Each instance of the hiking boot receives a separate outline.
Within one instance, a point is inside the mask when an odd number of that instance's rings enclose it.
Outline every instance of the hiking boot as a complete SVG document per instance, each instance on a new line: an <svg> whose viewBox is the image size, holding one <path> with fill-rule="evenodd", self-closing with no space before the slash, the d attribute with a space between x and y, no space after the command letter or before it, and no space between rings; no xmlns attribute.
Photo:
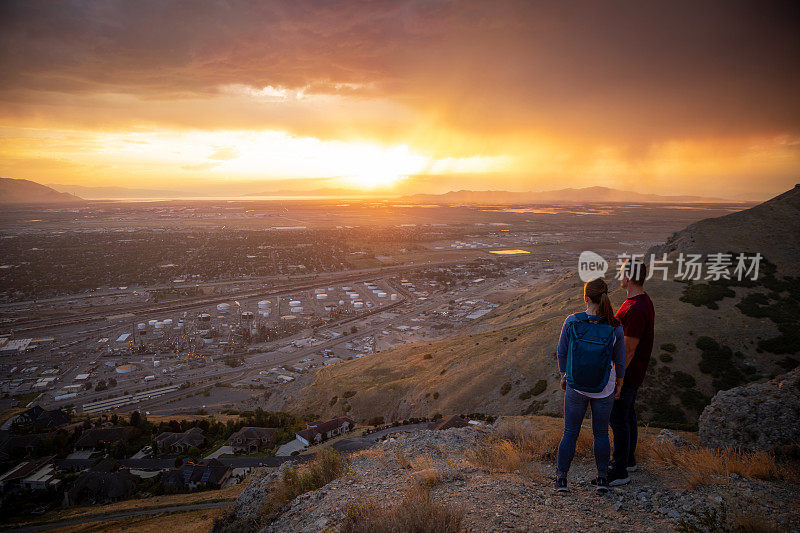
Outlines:
<svg viewBox="0 0 800 533"><path fill-rule="evenodd" d="M630 483L630 478L628 474L619 475L612 472L609 475L607 479L609 487L612 487L624 485Z"/></svg>
<svg viewBox="0 0 800 533"><path fill-rule="evenodd" d="M638 469L638 465L636 464L632 464L634 465L627 466L627 471L630 473L636 472Z"/></svg>
<svg viewBox="0 0 800 533"><path fill-rule="evenodd" d="M592 480L592 484L596 486L596 492L599 494L606 494L609 490L609 485L608 481L606 477L598 477Z"/></svg>
<svg viewBox="0 0 800 533"><path fill-rule="evenodd" d="M554 488L556 492L565 492L563 493L569 492L569 490L567 486L567 481L566 477L557 477L555 482L555 486Z"/></svg>

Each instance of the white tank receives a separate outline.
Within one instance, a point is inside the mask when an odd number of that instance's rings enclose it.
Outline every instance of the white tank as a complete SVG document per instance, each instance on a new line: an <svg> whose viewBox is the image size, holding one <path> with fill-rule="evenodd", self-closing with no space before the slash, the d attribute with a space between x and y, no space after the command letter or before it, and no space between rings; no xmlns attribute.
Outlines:
<svg viewBox="0 0 800 533"><path fill-rule="evenodd" d="M164 325L164 323L160 321L156 321L155 325L154 323L154 328L157 330L163 329Z"/></svg>
<svg viewBox="0 0 800 533"><path fill-rule="evenodd" d="M146 329L146 324L144 323L141 323L137 324L137 329L140 331L142 331Z"/></svg>
<svg viewBox="0 0 800 533"><path fill-rule="evenodd" d="M328 292L332 292L334 291L334 287L328 287L327 290Z"/></svg>
<svg viewBox="0 0 800 533"><path fill-rule="evenodd" d="M156 324L157 320L152 319L148 321L148 323L150 326L154 326Z"/></svg>
<svg viewBox="0 0 800 533"><path fill-rule="evenodd" d="M351 300L355 300L359 298L359 294L355 293L351 293L350 296L350 298Z"/></svg>
<svg viewBox="0 0 800 533"><path fill-rule="evenodd" d="M338 302L340 306L344 305L345 303L345 301L343 300L339 300L339 302Z"/></svg>
<svg viewBox="0 0 800 533"><path fill-rule="evenodd" d="M293 315L283 315L285 316L281 316L281 320L286 321L292 321L296 320L297 317Z"/></svg>
<svg viewBox="0 0 800 533"><path fill-rule="evenodd" d="M348 292L352 290L352 287L348 286L343 286L342 289L343 291Z"/></svg>
<svg viewBox="0 0 800 533"><path fill-rule="evenodd" d="M390 299L390 300L394 301L398 300L398 295L396 294L391 294Z"/></svg>
<svg viewBox="0 0 800 533"><path fill-rule="evenodd" d="M377 294L378 298L384 298L388 295L386 294L388 293L379 291Z"/></svg>
<svg viewBox="0 0 800 533"><path fill-rule="evenodd" d="M290 308L290 312L295 314L298 313L302 313L303 311L303 307L301 306L295 306Z"/></svg>
<svg viewBox="0 0 800 533"><path fill-rule="evenodd" d="M222 312L227 312L230 308L230 304L224 303L222 303L217 305L217 311Z"/></svg>
<svg viewBox="0 0 800 533"><path fill-rule="evenodd" d="M301 303L299 300L293 300L289 301L289 306L292 307L298 306L302 304Z"/></svg>
<svg viewBox="0 0 800 533"><path fill-rule="evenodd" d="M166 319L163 321L163 325L166 326L170 326L173 324L173 320L171 319Z"/></svg>
<svg viewBox="0 0 800 533"><path fill-rule="evenodd" d="M271 301L267 300L263 300L258 302L258 308L261 309L269 309L271 305Z"/></svg>
<svg viewBox="0 0 800 533"><path fill-rule="evenodd" d="M364 303L360 301L357 301L353 303L354 308L359 309L364 307Z"/></svg>
<svg viewBox="0 0 800 533"><path fill-rule="evenodd" d="M328 295L324 293L320 293L316 295L316 299L319 300L323 300L327 299Z"/></svg>
<svg viewBox="0 0 800 533"><path fill-rule="evenodd" d="M211 318L211 314L203 313L198 315L198 319L201 323L205 323L210 322Z"/></svg>
<svg viewBox="0 0 800 533"><path fill-rule="evenodd" d="M315 294L320 294L325 293L326 288L318 288L314 290Z"/></svg>
<svg viewBox="0 0 800 533"><path fill-rule="evenodd" d="M269 316L270 314L270 310L268 309L260 309L258 312L260 316L265 317Z"/></svg>

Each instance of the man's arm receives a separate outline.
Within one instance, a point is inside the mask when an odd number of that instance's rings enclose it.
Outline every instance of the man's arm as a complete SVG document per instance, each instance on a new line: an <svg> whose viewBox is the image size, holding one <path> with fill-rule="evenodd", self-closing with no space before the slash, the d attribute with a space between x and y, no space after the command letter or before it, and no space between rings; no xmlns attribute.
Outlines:
<svg viewBox="0 0 800 533"><path fill-rule="evenodd" d="M630 363L634 355L640 339L636 337L625 336L624 339L625 350L626 360L626 369Z"/></svg>

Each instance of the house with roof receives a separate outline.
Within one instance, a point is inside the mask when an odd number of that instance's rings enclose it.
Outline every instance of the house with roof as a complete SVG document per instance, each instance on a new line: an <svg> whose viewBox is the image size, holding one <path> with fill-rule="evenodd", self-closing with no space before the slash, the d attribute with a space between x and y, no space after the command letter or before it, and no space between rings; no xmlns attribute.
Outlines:
<svg viewBox="0 0 800 533"><path fill-rule="evenodd" d="M17 465L0 476L0 491L5 492L16 490L42 490L53 487L57 487L60 483L60 480L56 478L56 468L54 462L55 456L52 455L47 457L22 462Z"/></svg>
<svg viewBox="0 0 800 533"><path fill-rule="evenodd" d="M307 428L296 433L296 438L306 446L323 441L335 436L344 434L354 429L356 425L354 421L348 417L337 417L327 421L317 421L307 424Z"/></svg>
<svg viewBox="0 0 800 533"><path fill-rule="evenodd" d="M227 441L235 453L252 453L257 451L261 448L270 448L274 445L277 435L277 428L249 427L243 427L232 435Z"/></svg>
<svg viewBox="0 0 800 533"><path fill-rule="evenodd" d="M232 473L232 468L216 459L207 459L196 463L190 462L183 464L180 468L176 468L163 473L161 477L162 484L166 487L172 487L179 491L193 490L199 488L222 488L229 479Z"/></svg>
<svg viewBox="0 0 800 533"><path fill-rule="evenodd" d="M109 427L92 428L85 431L77 441L75 445L75 449L99 449L120 442L127 442L135 430L135 428L128 426L113 426Z"/></svg>
<svg viewBox="0 0 800 533"><path fill-rule="evenodd" d="M194 427L184 432L163 432L156 437L157 446L160 452L184 453L190 448L194 446L199 448L205 441L205 437L202 429L198 427Z"/></svg>
<svg viewBox="0 0 800 533"><path fill-rule="evenodd" d="M63 411L59 409L49 410L43 408L37 404L31 408L11 418L6 424L9 427L33 427L43 429L50 429L59 427L70 423L70 417Z"/></svg>
<svg viewBox="0 0 800 533"><path fill-rule="evenodd" d="M64 505L103 504L129 498L135 491L140 479L115 460L109 459L100 462L88 470L81 473L75 481L72 487L64 495Z"/></svg>

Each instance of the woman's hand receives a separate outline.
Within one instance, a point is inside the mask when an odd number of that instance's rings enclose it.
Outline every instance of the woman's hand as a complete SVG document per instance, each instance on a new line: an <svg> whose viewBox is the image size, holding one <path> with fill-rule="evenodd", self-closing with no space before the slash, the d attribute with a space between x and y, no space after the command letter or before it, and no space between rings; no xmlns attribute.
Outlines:
<svg viewBox="0 0 800 533"><path fill-rule="evenodd" d="M560 380L560 386L562 390L562 391L566 391L567 382L566 378L566 374L562 374Z"/></svg>
<svg viewBox="0 0 800 533"><path fill-rule="evenodd" d="M616 383L615 388L615 393L614 398L615 400L619 400L621 392L622 386L622 380L618 380Z"/></svg>

